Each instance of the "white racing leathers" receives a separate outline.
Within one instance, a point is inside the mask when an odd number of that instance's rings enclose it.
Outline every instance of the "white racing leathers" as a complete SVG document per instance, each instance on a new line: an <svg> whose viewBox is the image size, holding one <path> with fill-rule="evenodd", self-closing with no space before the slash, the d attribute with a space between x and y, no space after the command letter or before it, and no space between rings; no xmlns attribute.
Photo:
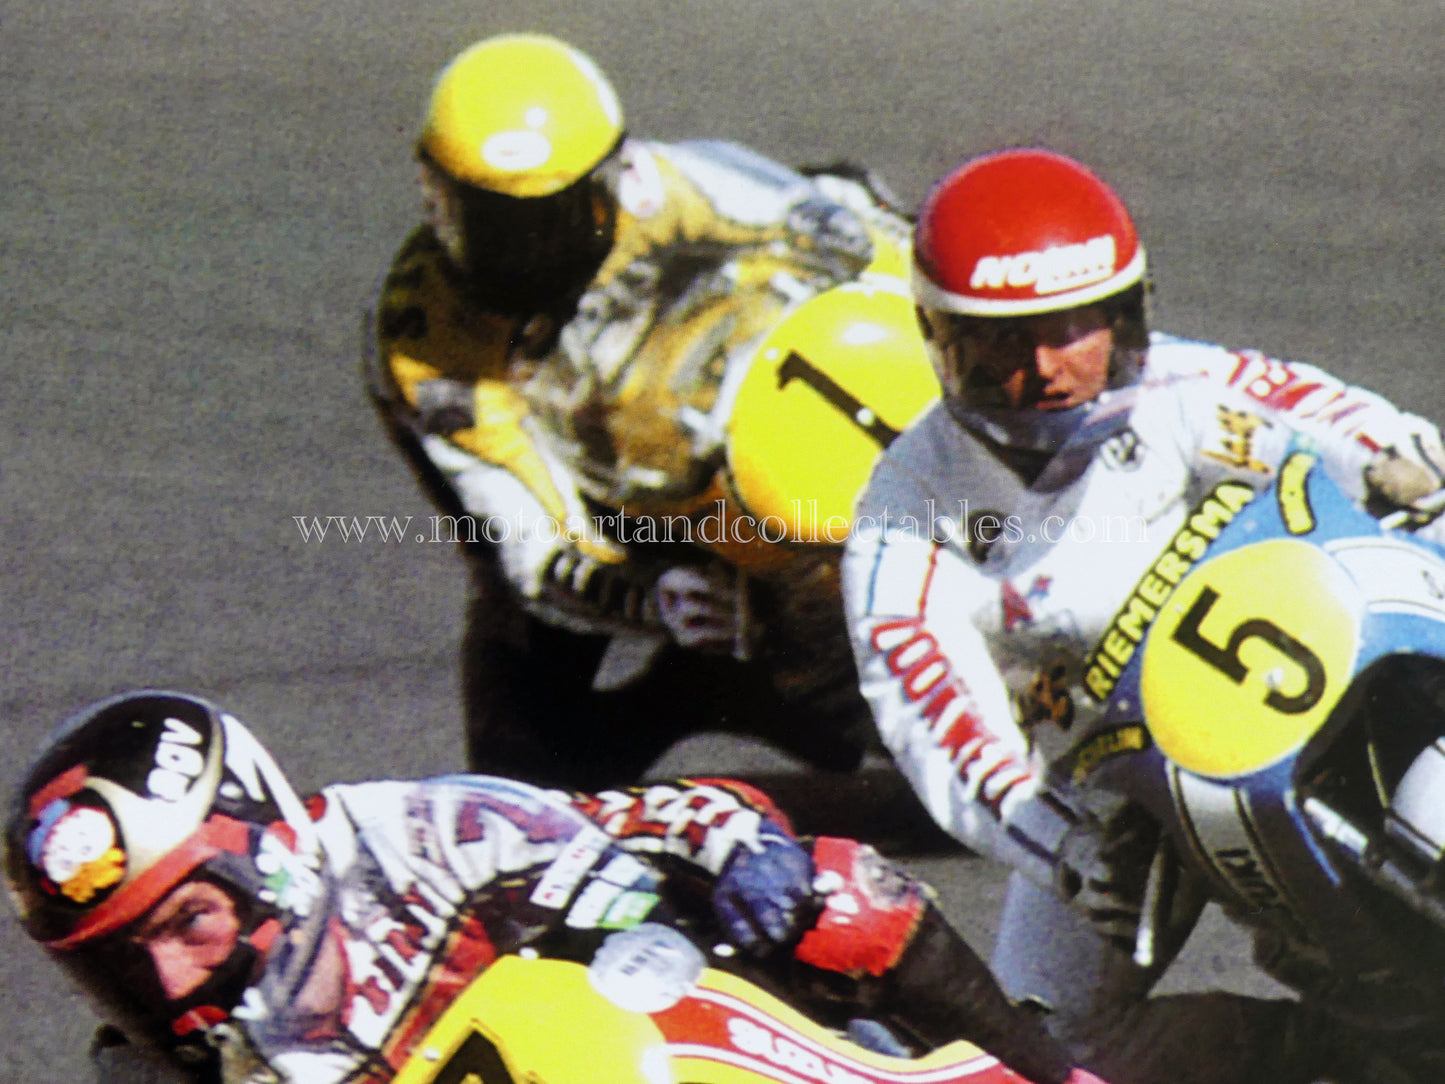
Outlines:
<svg viewBox="0 0 1445 1084"><path fill-rule="evenodd" d="M1040 797L1052 761L1030 737L1036 723L1086 722L1099 705L1089 694L1086 661L1130 593L1191 513L1222 482L1236 478L1256 487L1268 482L1296 434L1312 439L1330 475L1352 496L1364 498L1363 467L1384 447L1429 462L1439 451L1439 434L1431 424L1311 367L1155 334L1139 384L1104 394L1055 455L1044 459L1017 449L1026 436L1007 432L1007 417L938 404L882 454L859 505L844 564L844 597L863 690L887 746L937 822L970 847L1051 881L1049 861L1064 825Z"/></svg>
<svg viewBox="0 0 1445 1084"><path fill-rule="evenodd" d="M1136 1007L1183 940L1203 901L1197 893L1150 969L1137 966L1129 956L1151 847L1117 846L1094 829L1118 811L1118 799L1074 789L1067 775L1070 736L1086 731L1107 684L1089 663L1124 602L1149 573L1177 582L1188 569L1187 557L1172 563L1160 554L1181 531L1200 531L1199 547L1233 515L1235 499L1268 482L1297 436L1311 440L1329 474L1353 497L1365 498L1364 466L1388 447L1439 475L1439 434L1432 425L1314 368L1156 335L1137 385L1105 393L1079 420L1034 416L1033 431L1019 432L1019 417L939 403L886 449L858 506L842 569L845 604L863 690L885 744L936 821L966 845L1015 869L993 963L1011 996L1037 996L1055 1010L1054 1031L1108 1036L1099 1047L1086 1037L1075 1050L1103 1049L1124 1061L1096 1060L1094 1067L1128 1080L1217 1081L1274 1058L1290 1064L1274 1001L1258 1013L1220 995L1211 1011L1139 1024ZM1159 1038L1167 1032L1234 1045L1237 1059L1213 1055L1179 1076L1193 1056ZM1056 453L1030 451L1064 432Z"/></svg>

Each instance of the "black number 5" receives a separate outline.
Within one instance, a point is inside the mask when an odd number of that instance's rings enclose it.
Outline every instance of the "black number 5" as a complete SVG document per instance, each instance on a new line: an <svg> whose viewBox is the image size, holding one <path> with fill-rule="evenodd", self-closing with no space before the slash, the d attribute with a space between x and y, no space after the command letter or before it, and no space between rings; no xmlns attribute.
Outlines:
<svg viewBox="0 0 1445 1084"><path fill-rule="evenodd" d="M1326 685L1325 669L1320 659L1306 646L1268 619L1245 620L1231 632L1228 642L1222 647L1204 638L1199 627L1220 595L1211 588L1205 587L1173 634L1173 640L1239 685L1249 671L1238 654L1244 643L1251 639L1263 640L1301 667L1306 674L1306 688L1295 696L1286 696L1273 688L1265 698L1265 704L1284 714L1298 714L1307 711L1320 700Z"/></svg>

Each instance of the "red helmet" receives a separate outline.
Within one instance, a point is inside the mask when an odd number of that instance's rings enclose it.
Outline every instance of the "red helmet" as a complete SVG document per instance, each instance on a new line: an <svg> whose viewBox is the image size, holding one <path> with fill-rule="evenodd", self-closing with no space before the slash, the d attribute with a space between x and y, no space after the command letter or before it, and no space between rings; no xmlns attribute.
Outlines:
<svg viewBox="0 0 1445 1084"><path fill-rule="evenodd" d="M1039 149L1016 149L990 154L965 163L933 188L920 211L914 238L914 292L921 306L978 317L1022 316L1063 310L1105 299L1143 281L1146 258L1129 213L1117 195L1092 172L1066 156Z"/></svg>
<svg viewBox="0 0 1445 1084"><path fill-rule="evenodd" d="M989 344L1010 343L1009 352L1042 336L1065 337L1107 326L1113 337L1099 373L1100 390L1123 387L1136 381L1147 349L1144 297L1145 255L1129 213L1117 195L1087 168L1065 156L1039 149L1016 149L989 154L964 163L932 188L919 213L914 234L913 290L926 342L947 399L970 409L1008 410L1012 425L1030 430L1017 438L1040 448L1054 447L1086 414L1090 399L1067 411L1010 408L1018 393L1006 394L996 365L988 360ZM1046 423L1036 416L1053 413Z"/></svg>

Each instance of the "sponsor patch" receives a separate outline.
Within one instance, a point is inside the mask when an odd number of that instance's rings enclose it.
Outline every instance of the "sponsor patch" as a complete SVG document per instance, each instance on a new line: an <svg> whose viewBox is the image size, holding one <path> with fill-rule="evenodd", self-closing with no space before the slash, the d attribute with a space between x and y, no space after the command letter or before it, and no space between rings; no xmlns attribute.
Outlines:
<svg viewBox="0 0 1445 1084"><path fill-rule="evenodd" d="M630 929L638 925L648 916L661 898L653 893L634 891L625 891L613 902L599 922L600 928L617 930Z"/></svg>
<svg viewBox="0 0 1445 1084"><path fill-rule="evenodd" d="M686 996L706 968L706 960L701 951L676 929L656 923L643 923L631 929L610 934L601 945L588 968L589 982L600 994L619 1007L632 1012L653 1013L672 1007Z"/></svg>
<svg viewBox="0 0 1445 1084"><path fill-rule="evenodd" d="M1090 655L1085 665L1084 684L1091 696L1101 703L1105 701L1162 607L1185 576L1206 553L1221 531L1255 495L1254 487L1239 481L1230 480L1219 483L1192 512L1133 590Z"/></svg>
<svg viewBox="0 0 1445 1084"><path fill-rule="evenodd" d="M580 831L564 848L543 874L530 898L531 902L543 908L558 909L564 906L585 875L613 842L607 834L597 829L589 827Z"/></svg>
<svg viewBox="0 0 1445 1084"><path fill-rule="evenodd" d="M1253 449L1254 436L1257 429L1270 424L1260 416L1247 411L1237 410L1221 405L1218 409L1217 418L1220 429L1220 448L1216 450L1204 449L1201 454L1231 467L1269 475L1271 471L1270 465L1254 458Z"/></svg>
<svg viewBox="0 0 1445 1084"><path fill-rule="evenodd" d="M576 929L626 929L635 926L645 918L661 897L655 892L660 880L656 869L632 855L623 853L613 856L578 896L567 914L566 925Z"/></svg>

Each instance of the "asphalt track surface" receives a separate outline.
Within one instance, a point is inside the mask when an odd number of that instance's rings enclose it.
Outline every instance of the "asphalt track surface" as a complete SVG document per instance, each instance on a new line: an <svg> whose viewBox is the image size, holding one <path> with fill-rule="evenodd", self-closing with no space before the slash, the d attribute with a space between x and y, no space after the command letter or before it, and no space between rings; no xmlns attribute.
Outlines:
<svg viewBox="0 0 1445 1084"><path fill-rule="evenodd" d="M83 702L140 683L211 694L259 729L302 784L449 771L462 763L453 657L464 603L460 560L443 544L302 541L293 516L425 517L430 510L382 439L357 380L358 312L415 210L409 145L432 74L471 39L506 29L552 30L591 51L621 89L633 131L660 138L729 137L793 162L849 156L882 170L909 201L962 155L1007 144L1042 143L1089 160L1131 202L1151 253L1158 327L1316 362L1436 418L1445 418L1441 254L1445 8L1400 0L1206 0L1172 4L1093 0L1054 4L978 0L647 2L293 0L287 3L133 0L5 0L0 6L0 339L7 389L0 398L1 781L8 787L44 732ZM93 1022L6 913L0 920L0 1080L25 1084L88 1079L81 1052ZM997 873L961 854L939 853L916 860L971 935L986 944L1000 889ZM1236 937L1215 921L1193 943L1178 983L1258 989ZM732 741L706 741L673 758L674 765L752 771L780 764ZM828 795L836 782L793 775L791 785Z"/></svg>

